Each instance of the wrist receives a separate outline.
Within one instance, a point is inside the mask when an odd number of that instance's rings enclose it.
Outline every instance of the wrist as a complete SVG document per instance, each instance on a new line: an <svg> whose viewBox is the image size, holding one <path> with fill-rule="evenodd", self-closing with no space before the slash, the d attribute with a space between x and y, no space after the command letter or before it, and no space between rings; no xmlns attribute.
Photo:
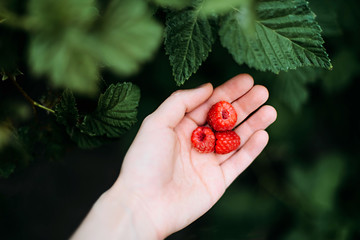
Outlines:
<svg viewBox="0 0 360 240"><path fill-rule="evenodd" d="M80 239L129 239L135 239L139 240L143 239L150 240L154 240L161 239L152 223L150 223L150 219L145 211L142 211L140 200L130 193L122 186L113 187L101 195L100 197L93 206L90 212L72 238L73 240Z"/></svg>
<svg viewBox="0 0 360 240"><path fill-rule="evenodd" d="M113 210L117 211L117 214L124 216L124 219L118 224L123 227L121 233L126 232L127 229L126 224L131 229L132 235L137 239L156 240L163 239L159 235L148 213L144 208L142 200L128 189L125 185L117 181L108 191L103 194L104 200L104 204L109 204ZM120 238L123 239L131 239L129 238Z"/></svg>

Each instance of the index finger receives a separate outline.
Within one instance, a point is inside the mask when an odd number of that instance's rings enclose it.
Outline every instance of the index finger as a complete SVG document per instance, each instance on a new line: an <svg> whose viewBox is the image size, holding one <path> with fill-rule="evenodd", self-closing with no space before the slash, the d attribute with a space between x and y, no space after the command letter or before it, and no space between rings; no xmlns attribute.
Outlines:
<svg viewBox="0 0 360 240"><path fill-rule="evenodd" d="M199 125L205 124L206 120L207 113L213 104L217 103L217 102L222 100L227 101L231 103L242 96L246 93L252 88L254 84L254 80L250 75L246 74L239 74L218 87L214 91L211 97L204 103L186 115Z"/></svg>

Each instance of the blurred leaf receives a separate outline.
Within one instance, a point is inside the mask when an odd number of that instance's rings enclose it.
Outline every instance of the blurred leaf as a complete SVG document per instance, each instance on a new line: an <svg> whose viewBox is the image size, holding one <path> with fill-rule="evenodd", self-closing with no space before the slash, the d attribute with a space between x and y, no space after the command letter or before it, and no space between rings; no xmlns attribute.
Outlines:
<svg viewBox="0 0 360 240"><path fill-rule="evenodd" d="M36 74L49 76L52 83L55 87L67 88L80 93L92 94L96 93L98 87L97 85L99 72L96 60L89 54L82 44L83 40L80 40L84 37L75 32L69 33L63 36L59 42L50 41L46 38L42 38L39 36L33 37L30 43L30 51L29 55L32 69Z"/></svg>
<svg viewBox="0 0 360 240"><path fill-rule="evenodd" d="M79 120L79 115L78 110L76 106L76 102L72 92L68 89L63 92L60 102L55 106L55 110L56 120L60 123L66 126L67 128L76 126Z"/></svg>
<svg viewBox="0 0 360 240"><path fill-rule="evenodd" d="M325 36L336 36L341 35L342 31L340 26L338 17L337 8L339 7L337 3L333 2L329 5L327 0L311 0L313 1L309 1L310 7L314 12L316 15L316 20L319 24L323 30L322 34Z"/></svg>
<svg viewBox="0 0 360 240"><path fill-rule="evenodd" d="M0 25L0 68L1 72L0 75L2 75L2 80L6 80L4 79L9 75L7 74L17 73L17 66L19 61L22 56L21 47L24 43L24 35L19 31L13 29L8 26Z"/></svg>
<svg viewBox="0 0 360 240"><path fill-rule="evenodd" d="M200 16L200 10L202 6L202 1L194 1L196 2L192 8L170 13L167 15L165 34L165 48L166 52L169 56L170 64L172 65L173 75L178 86L182 85L185 81L189 79L192 74L196 72L202 63L207 57L215 40L213 35L213 31L211 25L210 20Z"/></svg>
<svg viewBox="0 0 360 240"><path fill-rule="evenodd" d="M309 82L314 82L317 77L319 76L320 72L319 70L314 68L308 67L305 67L294 70L292 70L285 72L281 72L275 80L273 86L274 92L282 101L285 104L294 112L299 112L303 104L307 101L308 97L308 90L306 86Z"/></svg>
<svg viewBox="0 0 360 240"><path fill-rule="evenodd" d="M31 21L31 29L47 34L53 33L56 37L62 35L64 31L66 31L70 28L79 29L77 30L89 28L97 17L98 13L95 0L79 0L75 1L69 0L55 0L51 1L43 0L30 0L28 5L29 21Z"/></svg>
<svg viewBox="0 0 360 240"><path fill-rule="evenodd" d="M79 126L83 132L91 136L106 136L112 138L118 137L130 128L137 120L137 108L140 98L140 91L138 87L130 83L117 83L119 84L109 86L105 93L100 96L97 107L94 113L85 116L83 123Z"/></svg>
<svg viewBox="0 0 360 240"><path fill-rule="evenodd" d="M360 63L357 56L357 53L351 49L345 48L346 49L339 50L333 59L333 63L334 67L333 71L325 73L323 77L323 85L327 92L331 93L335 92L339 92L346 88L358 73L360 72L359 67Z"/></svg>
<svg viewBox="0 0 360 240"><path fill-rule="evenodd" d="M56 0L52 1L42 0L31 0L29 6L29 19L31 19L31 28L32 32L30 41L29 52L29 64L35 74L49 76L53 84L57 87L67 87L75 91L83 93L92 94L97 91L98 71L98 63L91 52L88 45L87 32L95 19L97 12L93 0L81 0L77 1L67 0Z"/></svg>
<svg viewBox="0 0 360 240"><path fill-rule="evenodd" d="M216 14L220 15L230 11L234 9L234 8L238 8L242 6L247 6L252 5L253 0L221 0L223 1L215 0L204 0L202 6L200 10L200 14L204 16L208 16L212 14Z"/></svg>
<svg viewBox="0 0 360 240"><path fill-rule="evenodd" d="M57 160L63 156L65 147L66 147L65 142L66 133L63 130L56 122L53 117L52 120L54 121L40 122L33 122L27 125L18 128L16 134L16 141L19 143L26 153L28 155L26 161L22 165L27 165L29 161L50 160Z"/></svg>
<svg viewBox="0 0 360 240"><path fill-rule="evenodd" d="M153 19L149 10L145 2L140 0L123 0L121 1L113 0L109 6L104 16L103 23L100 28L96 33L97 42L94 42L94 49L102 61L113 70L119 74L128 75L133 73L139 70L140 64L152 57L155 51L160 46L162 37L162 28L160 24Z"/></svg>
<svg viewBox="0 0 360 240"><path fill-rule="evenodd" d="M9 162L4 163L0 161L0 177L7 178L13 173L16 167L14 163L7 163Z"/></svg>
<svg viewBox="0 0 360 240"><path fill-rule="evenodd" d="M255 24L255 34L248 34L248 32L243 26L242 19L244 19L243 12L234 10L224 17L219 32L222 45L228 49L237 63L241 64L245 63L249 66L262 71L269 70L277 74L280 70L296 69L297 67L308 66L321 67L331 69L332 67L326 51L322 45L324 42L320 34L322 30L314 18L314 13L309 9L308 4L305 0L279 0L273 1L263 0L258 2L256 8L257 18Z"/></svg>
<svg viewBox="0 0 360 240"><path fill-rule="evenodd" d="M100 22L99 15L93 0L74 1L70 0L60 1L32 0L29 9L30 18L32 22L29 56L29 63L34 73L49 76L53 84L58 87L65 87L80 93L93 94L98 91L99 69L103 63L118 73L126 75L136 72L140 64L151 57L161 42L162 28L152 17L145 2L138 0L132 1L128 0L118 1L112 0Z"/></svg>
<svg viewBox="0 0 360 240"><path fill-rule="evenodd" d="M320 212L332 210L334 203L336 192L345 172L345 167L344 158L338 154L330 153L323 156L318 159L313 167L307 169L296 167L290 168L290 175L292 183L304 198L302 200L304 204L312 206L312 210Z"/></svg>
<svg viewBox="0 0 360 240"><path fill-rule="evenodd" d="M0 70L0 74L3 82L4 81L6 80L10 77L12 77L16 79L17 76L22 75L24 74L20 71L21 70L16 69L12 71L8 72L6 72L2 67Z"/></svg>
<svg viewBox="0 0 360 240"><path fill-rule="evenodd" d="M216 213L217 217L225 219L231 218L238 219L240 216L245 217L249 220L251 219L255 220L255 219L259 222L259 218L265 218L270 212L274 210L274 202L272 198L266 198L269 196L259 195L254 191L250 189L242 188L244 189L230 188L215 207L214 210Z"/></svg>
<svg viewBox="0 0 360 240"><path fill-rule="evenodd" d="M191 3L191 0L151 0L154 2L158 5L162 7L170 8L179 9L183 8L187 6Z"/></svg>
<svg viewBox="0 0 360 240"><path fill-rule="evenodd" d="M4 70L1 70L0 73L2 81L4 81L8 79L8 75L6 74Z"/></svg>
<svg viewBox="0 0 360 240"><path fill-rule="evenodd" d="M0 150L5 146L6 146L11 137L11 131L9 127L7 126L8 124L4 122L5 123L0 123Z"/></svg>

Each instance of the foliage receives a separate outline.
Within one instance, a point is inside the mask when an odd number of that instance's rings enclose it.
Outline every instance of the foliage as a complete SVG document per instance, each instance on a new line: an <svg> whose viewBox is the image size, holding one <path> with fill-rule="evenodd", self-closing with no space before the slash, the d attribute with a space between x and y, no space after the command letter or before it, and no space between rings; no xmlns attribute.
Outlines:
<svg viewBox="0 0 360 240"><path fill-rule="evenodd" d="M67 238L89 209L82 204L91 201L118 175L119 161L131 142L142 119L153 110L174 90L180 87L188 88L210 81L216 86L238 73L247 72L254 76L255 82L267 86L270 92L270 103L278 110L278 120L269 130L270 142L265 151L248 171L244 172L214 208L201 219L185 230L173 235L169 239L324 239L360 239L358 208L360 194L356 184L359 180L359 125L355 114L358 107L360 36L357 30L360 6L358 1L294 0L178 0L95 0L63 1L29 0L1 0L0 5L0 152L0 195L2 237L6 239L43 238L43 232L39 233L36 229L51 229L47 238ZM50 222L64 229L52 229ZM55 214L58 218L49 221ZM64 206L72 211L64 211Z"/></svg>
<svg viewBox="0 0 360 240"><path fill-rule="evenodd" d="M118 138L136 122L137 108L140 97L139 89L131 83L117 83L119 84L109 86L105 93L100 95L97 107L94 112L81 116L79 114L74 96L70 90L65 90L60 101L55 107L55 114L58 122L64 125L68 134L81 148L89 148L98 146L107 141L111 138Z"/></svg>
<svg viewBox="0 0 360 240"><path fill-rule="evenodd" d="M269 70L277 73L282 70L294 69L305 66L320 67L331 69L330 61L322 45L323 40L320 34L321 30L320 26L316 23L314 14L309 8L307 2L302 0L294 1L259 1L256 7L256 16L254 26L255 33L249 32L249 26L243 23L245 17L249 18L245 11L235 9L228 15L224 19L221 25L220 34L222 44L227 48L234 58L240 64L245 63L250 66L262 71Z"/></svg>
<svg viewBox="0 0 360 240"><path fill-rule="evenodd" d="M171 64L173 68L173 74L178 85L182 85L192 74L196 72L203 61L207 58L215 39L210 20L200 14L202 7L202 2L198 1L193 7L180 11L172 12L168 14L166 23L165 40L164 44Z"/></svg>

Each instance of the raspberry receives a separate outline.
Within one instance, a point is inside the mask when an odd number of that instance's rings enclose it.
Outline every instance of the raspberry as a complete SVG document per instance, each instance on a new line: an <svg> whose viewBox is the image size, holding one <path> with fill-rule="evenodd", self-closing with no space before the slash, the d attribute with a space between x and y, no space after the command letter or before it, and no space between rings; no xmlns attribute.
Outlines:
<svg viewBox="0 0 360 240"><path fill-rule="evenodd" d="M220 101L212 106L208 113L207 120L208 124L216 131L223 131L230 130L235 126L237 119L237 114L233 106L228 102L224 101Z"/></svg>
<svg viewBox="0 0 360 240"><path fill-rule="evenodd" d="M195 149L201 153L207 153L214 152L215 140L215 136L213 130L208 127L200 126L202 127L197 127L193 132L191 138L192 143Z"/></svg>
<svg viewBox="0 0 360 240"><path fill-rule="evenodd" d="M225 154L237 149L240 145L240 137L233 131L225 131L223 132L216 132L215 135L216 141L215 152L219 154Z"/></svg>

